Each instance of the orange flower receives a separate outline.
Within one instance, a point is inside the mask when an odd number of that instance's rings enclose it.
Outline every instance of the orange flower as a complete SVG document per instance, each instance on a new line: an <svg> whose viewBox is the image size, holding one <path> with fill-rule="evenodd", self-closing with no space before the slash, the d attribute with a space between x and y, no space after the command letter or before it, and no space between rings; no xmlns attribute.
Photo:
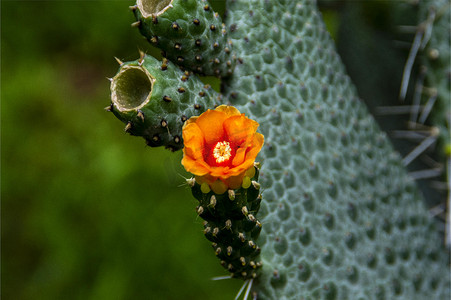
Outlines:
<svg viewBox="0 0 451 300"><path fill-rule="evenodd" d="M183 134L184 144L182 164L188 172L196 175L196 181L201 184L206 182L214 192L218 194L224 193L228 188L235 189L240 187L243 181L244 175L252 176L254 162L257 155L263 146L264 138L262 134L256 132L259 125L257 122L246 117L235 108L231 106L222 105L213 110L208 110L198 117L193 117L186 121L183 127Z"/></svg>

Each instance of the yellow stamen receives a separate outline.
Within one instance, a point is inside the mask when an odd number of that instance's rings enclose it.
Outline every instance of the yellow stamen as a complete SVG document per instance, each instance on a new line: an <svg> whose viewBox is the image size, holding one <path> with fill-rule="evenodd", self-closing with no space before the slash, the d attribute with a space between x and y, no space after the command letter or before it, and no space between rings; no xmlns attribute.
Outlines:
<svg viewBox="0 0 451 300"><path fill-rule="evenodd" d="M213 151L213 155L216 160L217 163L221 163L230 159L231 155L232 148L230 147L230 143L225 141L221 142L218 142L214 148Z"/></svg>

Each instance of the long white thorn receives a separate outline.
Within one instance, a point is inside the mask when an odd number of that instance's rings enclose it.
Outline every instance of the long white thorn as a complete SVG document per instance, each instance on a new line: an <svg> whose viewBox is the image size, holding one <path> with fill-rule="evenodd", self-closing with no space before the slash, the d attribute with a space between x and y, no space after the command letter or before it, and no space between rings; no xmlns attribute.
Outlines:
<svg viewBox="0 0 451 300"><path fill-rule="evenodd" d="M233 278L229 275L227 276L219 276L211 278L211 280L215 281L220 280L224 280Z"/></svg>
<svg viewBox="0 0 451 300"><path fill-rule="evenodd" d="M437 91L435 91L427 101L426 105L425 105L421 115L418 121L419 123L424 124L432 109L436 101L437 97Z"/></svg>
<svg viewBox="0 0 451 300"><path fill-rule="evenodd" d="M429 210L430 215L433 217L435 217L443 213L444 212L444 208L442 204L434 206L430 209Z"/></svg>
<svg viewBox="0 0 451 300"><path fill-rule="evenodd" d="M397 25L397 31L400 33L406 33L410 34L414 33L418 30L418 26L403 25L399 25L398 27Z"/></svg>
<svg viewBox="0 0 451 300"><path fill-rule="evenodd" d="M389 133L390 136L395 139L405 139L418 141L419 140L423 140L428 136L430 135L430 131L421 131L403 130L394 130Z"/></svg>
<svg viewBox="0 0 451 300"><path fill-rule="evenodd" d="M248 297L250 293L251 287L252 289L253 279L250 279L248 285L246 292L243 298L243 300L247 300Z"/></svg>
<svg viewBox="0 0 451 300"><path fill-rule="evenodd" d="M434 21L436 16L436 12L435 9L430 9L429 12L427 19L421 25L420 23L420 27L423 26L424 33L424 37L421 44L421 49L424 49L427 44L428 43L431 36Z"/></svg>
<svg viewBox="0 0 451 300"><path fill-rule="evenodd" d="M421 44L421 42L423 35L423 31L419 30L416 34L410 51L404 68L401 87L399 97L401 101L404 101L406 95L409 82L412 68L419 49Z"/></svg>
<svg viewBox="0 0 451 300"><path fill-rule="evenodd" d="M416 158L427 149L435 142L436 142L438 133L433 131L432 135L423 140L421 143L408 154L403 158L402 162L404 166L408 165Z"/></svg>
<svg viewBox="0 0 451 300"><path fill-rule="evenodd" d="M234 300L237 300L239 298L243 291L249 283L249 280L246 280L243 284L239 291L238 292Z"/></svg>
<svg viewBox="0 0 451 300"><path fill-rule="evenodd" d="M435 168L433 169L429 169L416 171L410 172L408 173L410 177L411 177L416 180L432 178L440 176L442 174L443 170L442 168Z"/></svg>
<svg viewBox="0 0 451 300"><path fill-rule="evenodd" d="M415 105L410 105L390 106L381 106L377 107L375 113L378 115L393 115L408 114L412 113L410 112L415 109L420 110L424 107L417 104Z"/></svg>
<svg viewBox="0 0 451 300"><path fill-rule="evenodd" d="M413 98L412 109L410 113L410 124L416 123L420 111L419 106L420 104L423 87L424 79L426 74L427 68L422 66L421 70L415 85L415 92Z"/></svg>

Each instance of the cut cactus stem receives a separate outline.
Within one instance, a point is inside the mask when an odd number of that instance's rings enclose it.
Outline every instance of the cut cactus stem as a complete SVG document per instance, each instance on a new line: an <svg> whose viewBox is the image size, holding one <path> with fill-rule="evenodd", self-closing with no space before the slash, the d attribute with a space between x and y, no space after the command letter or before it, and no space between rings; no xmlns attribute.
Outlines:
<svg viewBox="0 0 451 300"><path fill-rule="evenodd" d="M221 98L210 86L203 84L196 76L189 76L190 72L184 72L167 60L161 61L142 53L138 60L130 62L120 62L119 72L111 79L111 105L106 108L125 124L125 132L137 136L142 136L150 147L164 146L169 149L175 151L183 148L182 129L184 122L193 116L199 115L208 108L213 107L220 104Z"/></svg>
<svg viewBox="0 0 451 300"><path fill-rule="evenodd" d="M261 231L262 225L255 216L258 212L259 204L261 200L261 196L257 187L256 189L259 171L258 168L254 167L253 176L248 182L254 182L246 187L241 187L234 190L228 189L228 193L216 194L210 189L206 183L200 184L193 179L189 182L195 182L191 189L194 196L199 202L197 209L198 215L204 219L204 235L211 242L216 255L221 261L221 265L231 273L231 277L247 280L258 277L258 272L262 265L259 256L261 250L256 243L256 241Z"/></svg>

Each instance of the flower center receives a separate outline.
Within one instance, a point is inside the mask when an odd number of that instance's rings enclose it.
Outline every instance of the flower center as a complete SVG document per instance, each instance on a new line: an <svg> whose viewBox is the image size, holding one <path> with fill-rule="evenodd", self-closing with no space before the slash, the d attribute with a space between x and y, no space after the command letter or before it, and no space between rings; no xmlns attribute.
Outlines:
<svg viewBox="0 0 451 300"><path fill-rule="evenodd" d="M218 164L228 161L232 155L232 149L229 142L224 141L222 142L218 142L213 149L213 156Z"/></svg>

